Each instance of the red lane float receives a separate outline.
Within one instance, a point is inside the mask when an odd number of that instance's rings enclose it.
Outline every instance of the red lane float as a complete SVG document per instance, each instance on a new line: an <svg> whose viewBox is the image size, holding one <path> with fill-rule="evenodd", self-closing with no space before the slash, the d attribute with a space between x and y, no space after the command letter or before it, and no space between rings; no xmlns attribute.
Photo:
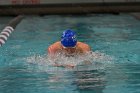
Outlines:
<svg viewBox="0 0 140 93"><path fill-rule="evenodd" d="M23 16L20 15L18 16L9 22L9 24L4 28L0 34L0 48L4 43L5 45L5 43L10 35L14 30L21 20L22 20Z"/></svg>
<svg viewBox="0 0 140 93"><path fill-rule="evenodd" d="M5 45L5 43L10 35L14 30L13 27L9 26L6 26L0 34L0 48L4 43Z"/></svg>

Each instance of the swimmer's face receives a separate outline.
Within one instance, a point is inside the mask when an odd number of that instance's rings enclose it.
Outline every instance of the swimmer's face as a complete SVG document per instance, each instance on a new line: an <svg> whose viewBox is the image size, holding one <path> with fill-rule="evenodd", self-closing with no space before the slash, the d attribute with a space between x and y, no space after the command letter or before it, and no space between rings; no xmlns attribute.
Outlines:
<svg viewBox="0 0 140 93"><path fill-rule="evenodd" d="M64 47L63 49L65 53L72 54L76 52L76 47Z"/></svg>

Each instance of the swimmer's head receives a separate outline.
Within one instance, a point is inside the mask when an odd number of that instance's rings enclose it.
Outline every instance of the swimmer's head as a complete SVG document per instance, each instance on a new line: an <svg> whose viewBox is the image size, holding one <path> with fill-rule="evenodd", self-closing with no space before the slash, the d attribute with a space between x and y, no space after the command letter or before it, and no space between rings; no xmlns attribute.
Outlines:
<svg viewBox="0 0 140 93"><path fill-rule="evenodd" d="M61 44L65 47L75 47L77 43L76 34L74 31L70 30L65 30L62 35L61 40Z"/></svg>

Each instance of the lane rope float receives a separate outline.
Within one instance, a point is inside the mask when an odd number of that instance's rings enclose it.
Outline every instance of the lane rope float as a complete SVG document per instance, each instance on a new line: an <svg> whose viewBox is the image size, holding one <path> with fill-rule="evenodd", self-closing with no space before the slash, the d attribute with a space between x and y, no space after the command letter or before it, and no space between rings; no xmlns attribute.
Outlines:
<svg viewBox="0 0 140 93"><path fill-rule="evenodd" d="M4 43L5 45L5 43L10 35L14 30L13 27L9 26L6 26L0 34L0 48Z"/></svg>
<svg viewBox="0 0 140 93"><path fill-rule="evenodd" d="M21 16L18 16L9 22L9 24L4 28L0 34L0 48L4 43L5 45L5 43L10 35L15 29L19 22L22 20L23 16L19 15Z"/></svg>

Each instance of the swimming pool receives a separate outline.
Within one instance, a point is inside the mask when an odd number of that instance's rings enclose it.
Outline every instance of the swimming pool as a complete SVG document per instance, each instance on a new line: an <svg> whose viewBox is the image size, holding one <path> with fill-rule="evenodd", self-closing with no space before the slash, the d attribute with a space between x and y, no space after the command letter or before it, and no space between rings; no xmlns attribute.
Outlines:
<svg viewBox="0 0 140 93"><path fill-rule="evenodd" d="M91 14L93 15L74 16L70 15L64 16L55 15L43 16L26 16L18 26L9 38L5 45L0 48L0 93L67 93L111 93L140 93L140 21L131 16L127 14L114 15L106 14ZM75 69L71 69L52 67L47 63L46 52L47 47L51 44L60 39L61 34L64 30L69 28L75 30L78 35L78 40L86 43L90 45L92 49L95 56L99 54L101 58L92 58L94 64L89 66L80 66ZM0 17L0 29L4 28L4 27L12 17Z"/></svg>

